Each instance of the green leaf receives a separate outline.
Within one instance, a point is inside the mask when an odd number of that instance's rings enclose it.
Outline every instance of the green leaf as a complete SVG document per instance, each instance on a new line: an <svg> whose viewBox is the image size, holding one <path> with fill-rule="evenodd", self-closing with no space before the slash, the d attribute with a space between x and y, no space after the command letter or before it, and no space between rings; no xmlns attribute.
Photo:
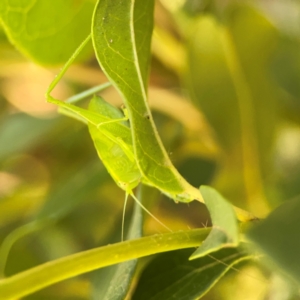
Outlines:
<svg viewBox="0 0 300 300"><path fill-rule="evenodd" d="M42 120L35 118L29 116L21 113L10 115L1 119L0 128L0 144L6 147L0 147L0 160L4 159L11 155L15 154L19 152L23 152L40 142L43 137L49 133L53 126L57 125L57 120Z"/></svg>
<svg viewBox="0 0 300 300"><path fill-rule="evenodd" d="M114 300L120 300L125 299L131 284L136 268L137 260L135 259L116 265L99 270L96 275L98 280L94 283L95 287L94 295L93 299ZM135 239L142 237L143 218L141 208L139 204L135 202L133 215L131 221L127 237L128 240ZM140 185L140 191L137 196L142 203L142 199L143 191L141 191L143 187Z"/></svg>
<svg viewBox="0 0 300 300"><path fill-rule="evenodd" d="M224 161L220 169L219 176L215 180L217 188L223 191L234 201L244 199L247 204L252 205L250 209L255 213L263 214L268 211L264 186L270 173L271 163L270 156L278 115L277 89L267 70L270 58L272 57L273 47L278 38L278 33L274 27L260 11L249 5L233 3L223 14L222 19L210 14L204 14L192 20L186 31L188 42L188 62L187 83L193 100L201 109L214 129L224 149Z"/></svg>
<svg viewBox="0 0 300 300"><path fill-rule="evenodd" d="M231 204L226 201L217 191L210 187L206 186L201 186L200 191L204 198L205 203L210 213L213 226L212 230L207 238L201 245L192 255L189 259L195 259L206 255L209 253L214 252L224 247L236 247L239 242L239 236L238 225L235 213Z"/></svg>
<svg viewBox="0 0 300 300"><path fill-rule="evenodd" d="M271 69L273 77L276 79L277 83L289 93L296 99L291 98L297 105L300 94L299 79L300 81L300 61L299 50L300 44L298 39L293 39L289 36L281 36L278 47L276 48L276 52L273 58ZM294 109L294 106L291 108Z"/></svg>
<svg viewBox="0 0 300 300"><path fill-rule="evenodd" d="M104 168L100 171L96 160L92 160L94 161L87 163L86 161L84 166L81 166L81 170L72 176L69 174L67 174L67 178L62 178L60 179L62 183L58 183L50 192L45 203L37 213L34 218L39 221L45 219L59 220L65 216L80 203L85 200L94 193L101 183L107 178L107 174Z"/></svg>
<svg viewBox="0 0 300 300"><path fill-rule="evenodd" d="M45 0L32 0L28 1L20 0L5 0L0 2L0 19L6 33L11 41L25 56L41 64L56 64L65 62L81 42L90 32L90 25L93 8L93 2L82 0L63 0L65 1L55 0L51 1Z"/></svg>
<svg viewBox="0 0 300 300"><path fill-rule="evenodd" d="M150 46L153 23L153 0L139 0L135 1L127 0L119 2L100 0L95 10L92 25L92 39L98 61L102 69L113 84L122 95L127 108L130 121L136 158L138 166L147 183L156 187L176 201L189 202L195 199L202 201L199 190L188 184L180 175L172 164L163 146L155 126L147 101L147 85L150 51Z"/></svg>
<svg viewBox="0 0 300 300"><path fill-rule="evenodd" d="M44 203L37 213L32 217L30 222L21 226L10 232L0 244L0 275L5 273L5 268L8 256L14 244L20 239L27 235L51 225L64 217L73 210L81 203L93 194L99 186L106 178L107 174L104 168L100 171L94 160L93 162L86 165L82 166L81 171L73 176L69 176L61 177L60 180L64 184L59 184L53 187Z"/></svg>
<svg viewBox="0 0 300 300"><path fill-rule="evenodd" d="M240 250L234 249L222 249L215 253L214 257L210 256L206 256L194 261L187 261L191 253L190 248L185 250L180 250L162 254L155 258L144 271L141 277L135 293L132 300L144 299L142 300L169 300L167 299L189 300L198 299L209 291L224 274L234 265L244 260L252 258Z"/></svg>
<svg viewBox="0 0 300 300"><path fill-rule="evenodd" d="M300 243L299 235L300 223L299 213L300 209L300 199L299 198L292 200L286 202L273 211L267 218L261 221L246 234L264 254L265 253L271 262L280 269L292 276L300 284L300 265L299 263Z"/></svg>
<svg viewBox="0 0 300 300"><path fill-rule="evenodd" d="M196 230L183 231L174 233L161 234L106 246L78 253L40 265L36 267L13 276L0 280L0 294L3 299L8 300L24 296L32 293L57 282L97 269L129 260L146 256L156 253L165 252L178 249L191 248L199 245L205 238L210 230L206 229L198 229Z"/></svg>

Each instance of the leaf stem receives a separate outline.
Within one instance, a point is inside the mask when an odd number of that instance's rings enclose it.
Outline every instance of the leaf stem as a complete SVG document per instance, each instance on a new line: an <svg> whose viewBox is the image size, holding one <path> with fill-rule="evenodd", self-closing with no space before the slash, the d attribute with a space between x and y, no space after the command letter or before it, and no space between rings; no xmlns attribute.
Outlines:
<svg viewBox="0 0 300 300"><path fill-rule="evenodd" d="M159 234L134 240L127 241L85 251L71 255L52 261L46 263L0 281L0 299L7 300L19 298L25 296L57 282L100 268L115 264L129 260L146 256L153 254L179 249L189 248L198 246L207 236L210 231L207 227L203 229L197 229L173 233Z"/></svg>

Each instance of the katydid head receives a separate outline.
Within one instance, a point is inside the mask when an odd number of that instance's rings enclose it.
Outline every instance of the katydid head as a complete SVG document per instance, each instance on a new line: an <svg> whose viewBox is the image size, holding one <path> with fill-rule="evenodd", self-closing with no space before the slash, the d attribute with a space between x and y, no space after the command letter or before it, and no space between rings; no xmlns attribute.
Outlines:
<svg viewBox="0 0 300 300"><path fill-rule="evenodd" d="M133 189L137 187L140 182L139 178L137 178L131 181L132 182L116 181L116 183L120 188L126 192L126 193L131 194Z"/></svg>

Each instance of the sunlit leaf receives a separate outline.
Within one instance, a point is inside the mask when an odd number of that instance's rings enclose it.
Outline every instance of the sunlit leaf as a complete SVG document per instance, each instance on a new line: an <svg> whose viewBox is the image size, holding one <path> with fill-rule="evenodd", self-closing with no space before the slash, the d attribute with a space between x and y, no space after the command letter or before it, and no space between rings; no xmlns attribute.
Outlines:
<svg viewBox="0 0 300 300"><path fill-rule="evenodd" d="M8 0L0 2L0 20L6 33L11 41L24 55L37 62L43 64L55 64L65 62L90 31L90 25L93 6L93 2L82 0L77 1L71 0L67 0L63 1L57 0L50 1L46 0L33 0L29 1L15 0Z"/></svg>

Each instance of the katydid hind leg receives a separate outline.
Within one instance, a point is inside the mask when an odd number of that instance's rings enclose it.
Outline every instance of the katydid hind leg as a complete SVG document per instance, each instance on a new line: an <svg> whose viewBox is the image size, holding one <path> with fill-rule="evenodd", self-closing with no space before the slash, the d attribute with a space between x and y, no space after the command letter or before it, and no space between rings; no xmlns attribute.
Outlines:
<svg viewBox="0 0 300 300"><path fill-rule="evenodd" d="M46 95L47 101L53 103L52 99L53 100L54 98L50 95L53 90L59 82L70 66L73 62L90 40L91 39L91 35L89 35L79 46L72 55L60 71L59 73L50 84L46 93Z"/></svg>
<svg viewBox="0 0 300 300"><path fill-rule="evenodd" d="M105 83L98 85L84 91L70 97L64 102L66 102L70 104L76 103L84 99L92 96L102 91L111 86L111 83L109 82L105 82Z"/></svg>
<svg viewBox="0 0 300 300"><path fill-rule="evenodd" d="M101 122L97 124L97 125L98 130L101 126L112 123L127 121L128 120L125 116L124 118L118 119L114 119L106 121Z"/></svg>
<svg viewBox="0 0 300 300"><path fill-rule="evenodd" d="M50 84L46 93L46 98L48 102L55 104L60 106L58 102L56 101L61 101L51 96L51 93L57 85L71 65L78 56L83 49L91 39L91 35L89 35L79 46L72 55L60 71L55 77L53 81ZM65 102L70 103L75 103L81 100L91 96L102 91L111 86L111 82L107 82L91 88L78 94L72 96L68 98ZM66 109L60 107L61 109L60 113L61 111L64 115Z"/></svg>

